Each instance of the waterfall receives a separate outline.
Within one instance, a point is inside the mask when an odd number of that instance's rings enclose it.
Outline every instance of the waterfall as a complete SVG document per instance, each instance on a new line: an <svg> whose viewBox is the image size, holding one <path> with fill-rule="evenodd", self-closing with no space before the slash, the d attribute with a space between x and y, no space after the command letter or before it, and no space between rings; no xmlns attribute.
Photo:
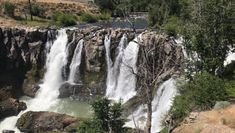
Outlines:
<svg viewBox="0 0 235 133"><path fill-rule="evenodd" d="M234 49L231 47L229 47L230 49L226 58L224 62L224 66L226 66L234 61L235 61L235 47Z"/></svg>
<svg viewBox="0 0 235 133"><path fill-rule="evenodd" d="M82 38L78 43L74 52L74 53L71 64L70 65L70 72L68 81L71 83L74 83L75 81L75 77L77 70L78 70L81 63L82 49L83 49L84 41Z"/></svg>
<svg viewBox="0 0 235 133"><path fill-rule="evenodd" d="M155 96L153 101L152 102L152 112L153 110L152 117L152 125L153 125L152 129L152 133L156 132L160 132L163 128L162 125L162 121L167 114L171 107L173 103L174 97L176 96L177 92L177 90L175 84L175 80L171 78L162 84L159 88Z"/></svg>
<svg viewBox="0 0 235 133"><path fill-rule="evenodd" d="M106 96L107 96L111 99L116 100L116 101L121 99L124 102L128 101L131 98L136 95L136 77L134 73L138 72L137 71L136 65L138 57L139 46L136 42L132 41L128 44L126 48L124 50L124 46L127 41L127 38L125 34L124 34L119 44L118 49L118 53L116 57L115 62L113 63L111 58L110 51L111 38L107 36L106 35L105 39L106 59L108 71L107 78L106 86L107 86L106 92Z"/></svg>
<svg viewBox="0 0 235 133"><path fill-rule="evenodd" d="M114 65L111 58L110 51L111 38L107 36L105 38L105 44L106 54L107 70L107 79L106 84L107 88L106 91L106 95L109 97L114 97L115 93L114 91L116 88L117 83L117 79L119 72L120 66L122 59L124 50L124 46L127 41L127 38L125 34L124 33L123 37L122 37L117 49L118 49L117 54L116 61L115 59Z"/></svg>
<svg viewBox="0 0 235 133"><path fill-rule="evenodd" d="M17 116L15 116L9 117L3 120L0 124L0 132L5 129L14 130L17 132L20 132L16 129L15 125L18 118L24 113L28 111L47 111L58 103L58 99L57 98L59 93L58 90L63 80L62 75L62 70L63 66L67 63L66 56L66 45L68 40L67 36L66 31L67 30L64 29L60 30L56 40L48 51L50 51L47 55L46 68L46 72L44 77L43 82L40 86L40 88L35 98L31 100L26 102L27 106L27 110L23 111ZM49 47L50 44L47 44L46 48L50 48Z"/></svg>
<svg viewBox="0 0 235 133"><path fill-rule="evenodd" d="M175 84L175 80L172 78L163 83L157 90L157 91L152 102L152 127L151 132L154 133L160 132L163 128L162 124L161 123L165 116L168 112L170 109L172 105L173 99L176 95L177 94L177 90ZM133 114L128 117L128 118L130 121L125 124L126 127L130 127L135 128L135 125L143 130L145 126L145 121L147 116L146 109L146 105L142 105L137 108L137 109ZM135 120L135 124L133 120L133 118Z"/></svg>

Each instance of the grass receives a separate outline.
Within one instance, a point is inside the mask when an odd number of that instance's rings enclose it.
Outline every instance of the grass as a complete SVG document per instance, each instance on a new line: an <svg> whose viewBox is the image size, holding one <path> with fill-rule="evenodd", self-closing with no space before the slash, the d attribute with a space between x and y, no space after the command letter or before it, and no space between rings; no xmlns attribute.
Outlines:
<svg viewBox="0 0 235 133"><path fill-rule="evenodd" d="M29 20L23 20L19 21L20 24L32 27L38 26L39 27L47 27L51 25L51 21L48 20L42 21L34 19L33 21Z"/></svg>
<svg viewBox="0 0 235 133"><path fill-rule="evenodd" d="M225 86L226 84L226 89L230 97L235 97L235 80L228 80L230 81L226 81Z"/></svg>

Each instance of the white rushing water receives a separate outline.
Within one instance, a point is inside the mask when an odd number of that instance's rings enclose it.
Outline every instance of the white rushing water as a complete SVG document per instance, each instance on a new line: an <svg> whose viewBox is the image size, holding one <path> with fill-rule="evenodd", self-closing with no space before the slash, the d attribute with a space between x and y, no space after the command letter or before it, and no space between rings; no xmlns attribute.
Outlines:
<svg viewBox="0 0 235 133"><path fill-rule="evenodd" d="M176 96L177 92L177 90L175 86L175 80L172 78L163 83L157 90L157 91L152 102L152 127L151 132L154 133L160 132L163 128L162 124L161 123L165 116L167 114L171 107L173 102L173 98ZM147 115L146 110L146 105L140 105L134 113L127 118L130 120L130 121L125 124L126 127L130 127L135 128L135 125L141 129L144 129Z"/></svg>
<svg viewBox="0 0 235 133"><path fill-rule="evenodd" d="M62 69L63 67L66 63L66 45L68 40L65 28L59 31L57 38L57 39L51 47L49 46L45 46L47 47L45 48L50 48L49 53L47 54L46 71L43 81L44 82L40 85L40 89L37 93L37 94L35 98L26 102L27 106L27 110L26 111L22 111L18 116L15 116L9 117L3 120L0 124L0 132L5 129L10 130L14 130L17 132L19 132L15 126L17 120L24 112L31 111L47 111L52 107L57 105L58 101L57 97L59 93L58 90L63 80L62 75ZM46 44L49 45L51 44Z"/></svg>
<svg viewBox="0 0 235 133"><path fill-rule="evenodd" d="M234 48L230 48L230 51L229 51L227 56L224 62L224 66L226 66L234 61L235 61L235 48L233 49Z"/></svg>
<svg viewBox="0 0 235 133"><path fill-rule="evenodd" d="M84 45L84 41L82 38L78 43L74 52L74 53L71 64L70 65L70 72L68 81L71 83L72 83L76 82L74 80L76 72L78 69L81 63L83 46Z"/></svg>
<svg viewBox="0 0 235 133"><path fill-rule="evenodd" d="M132 41L128 44L126 48L124 48L125 44L126 42L127 44L127 38L125 34L124 34L119 44L118 49L118 53L116 57L115 62L113 63L111 58L110 51L111 38L107 36L106 35L105 39L106 59L108 71L106 86L107 86L106 90L106 94L109 98L114 100L117 101L121 99L124 103L134 96L136 95L136 78L135 74L137 71L136 63L137 63L138 56L139 46L136 42Z"/></svg>

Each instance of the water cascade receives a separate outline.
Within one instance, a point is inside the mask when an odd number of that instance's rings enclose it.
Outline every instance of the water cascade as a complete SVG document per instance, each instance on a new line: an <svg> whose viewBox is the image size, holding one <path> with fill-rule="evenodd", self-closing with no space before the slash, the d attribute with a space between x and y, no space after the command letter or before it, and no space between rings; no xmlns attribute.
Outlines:
<svg viewBox="0 0 235 133"><path fill-rule="evenodd" d="M230 51L229 51L227 56L224 62L224 66L226 66L234 61L235 61L235 48L231 48L230 46Z"/></svg>
<svg viewBox="0 0 235 133"><path fill-rule="evenodd" d="M40 88L35 98L26 102L27 106L27 110L22 112L17 116L15 116L9 117L3 120L0 124L0 132L5 129L14 130L17 132L20 132L16 129L15 125L17 120L24 112L31 111L48 111L51 107L56 106L59 100L57 98L59 93L58 90L63 80L62 75L62 70L63 66L67 63L66 58L66 45L68 40L67 36L66 31L67 30L64 29L60 30L56 40L51 47L51 48L49 43L48 42L46 48L50 48L50 50L46 51L50 51L47 55L46 68L46 72L44 77L43 82L40 86Z"/></svg>
<svg viewBox="0 0 235 133"><path fill-rule="evenodd" d="M82 52L84 43L84 41L82 38L78 43L74 52L74 53L71 64L70 65L70 72L68 81L71 83L74 83L75 81L75 77L77 70L78 70L81 63L82 56Z"/></svg>
<svg viewBox="0 0 235 133"><path fill-rule="evenodd" d="M106 86L107 86L106 92L106 96L107 96L111 99L116 100L116 101L121 99L124 102L128 101L131 98L136 95L136 77L134 73L136 73L137 69L136 65L138 56L139 46L136 42L138 41L132 41L128 44L126 48L124 48L126 41L127 43L127 39L126 35L123 35L118 47L118 53L116 57L115 61L113 64L110 54L110 50L111 38L107 36L106 35L105 39L106 58L108 71Z"/></svg>
<svg viewBox="0 0 235 133"><path fill-rule="evenodd" d="M152 102L152 127L151 132L154 133L160 132L163 128L161 123L167 113L172 105L172 101L175 96L176 96L177 92L177 90L175 86L175 80L172 78L163 83L157 90L157 91ZM137 108L137 109L133 114L128 117L128 118L130 121L126 123L126 125L124 126L135 128L135 124L140 128L144 130L146 117L147 116L146 109L146 105L142 105ZM135 121L135 123L133 122ZM134 118L134 121L133 120Z"/></svg>

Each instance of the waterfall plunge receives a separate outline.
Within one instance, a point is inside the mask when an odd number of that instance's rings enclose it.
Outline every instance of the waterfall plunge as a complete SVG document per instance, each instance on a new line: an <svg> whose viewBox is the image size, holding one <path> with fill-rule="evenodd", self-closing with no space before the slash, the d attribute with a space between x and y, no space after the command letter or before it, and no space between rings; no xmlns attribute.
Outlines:
<svg viewBox="0 0 235 133"><path fill-rule="evenodd" d="M161 124L162 121L167 113L170 109L172 105L173 98L176 96L177 92L177 90L175 86L175 80L171 78L163 83L158 89L156 93L152 102L152 127L151 132L154 133L160 132L163 128L163 127ZM147 109L146 105L142 105L137 108L137 109L133 114L128 117L129 120L131 120L124 125L127 127L137 128L135 126L135 125L141 129L144 129L147 116L146 109Z"/></svg>
<svg viewBox="0 0 235 133"><path fill-rule="evenodd" d="M135 74L137 70L136 65L138 56L139 46L136 42L130 42L124 50L124 48L126 41L127 43L127 38L125 34L124 34L119 44L118 49L118 53L117 55L114 64L112 61L110 53L111 37L106 36L105 39L106 58L108 71L107 78L106 86L107 86L106 92L106 96L116 101L121 99L124 102L128 101L131 98L136 95L136 78Z"/></svg>
<svg viewBox="0 0 235 133"><path fill-rule="evenodd" d="M47 111L58 103L58 99L57 98L59 93L58 90L63 80L62 77L62 70L63 66L67 63L66 58L66 45L68 40L67 37L66 30L64 29L60 30L57 39L51 47L50 51L47 55L46 70L47 68L47 70L44 77L43 84L40 85L41 89L37 92L37 94L35 98L27 102L26 103L28 108L17 116L15 116L9 117L3 120L0 124L0 132L6 129L11 130L15 130L16 132L20 132L15 126L17 119L24 113L28 111ZM49 44L48 42L46 48L49 48Z"/></svg>
<svg viewBox="0 0 235 133"><path fill-rule="evenodd" d="M125 44L127 41L126 35L124 35L121 40L119 44L116 58L113 64L110 53L111 38L106 35L105 39L106 59L108 70L106 86L107 86L106 92L106 96L116 101L122 99L124 103L137 94L135 90L136 84L136 78L134 73L137 73L137 68L136 64L139 50L139 45L135 42L141 41L141 35L136 38L131 42L124 49ZM175 79L171 78L163 83L157 90L157 91L152 102L152 127L151 132L156 133L161 131L163 127L161 123L165 116L171 108L173 100L177 93L177 90L175 84ZM128 118L130 121L125 124L126 127L136 128L136 126L142 129L144 129L147 116L146 109L147 109L146 105L141 105ZM135 121L134 123L133 118Z"/></svg>
<svg viewBox="0 0 235 133"><path fill-rule="evenodd" d="M82 53L84 42L84 41L82 38L78 43L74 52L74 53L71 64L70 65L70 72L68 81L71 83L74 83L75 81L75 75L78 68L79 70L79 67L81 63Z"/></svg>

